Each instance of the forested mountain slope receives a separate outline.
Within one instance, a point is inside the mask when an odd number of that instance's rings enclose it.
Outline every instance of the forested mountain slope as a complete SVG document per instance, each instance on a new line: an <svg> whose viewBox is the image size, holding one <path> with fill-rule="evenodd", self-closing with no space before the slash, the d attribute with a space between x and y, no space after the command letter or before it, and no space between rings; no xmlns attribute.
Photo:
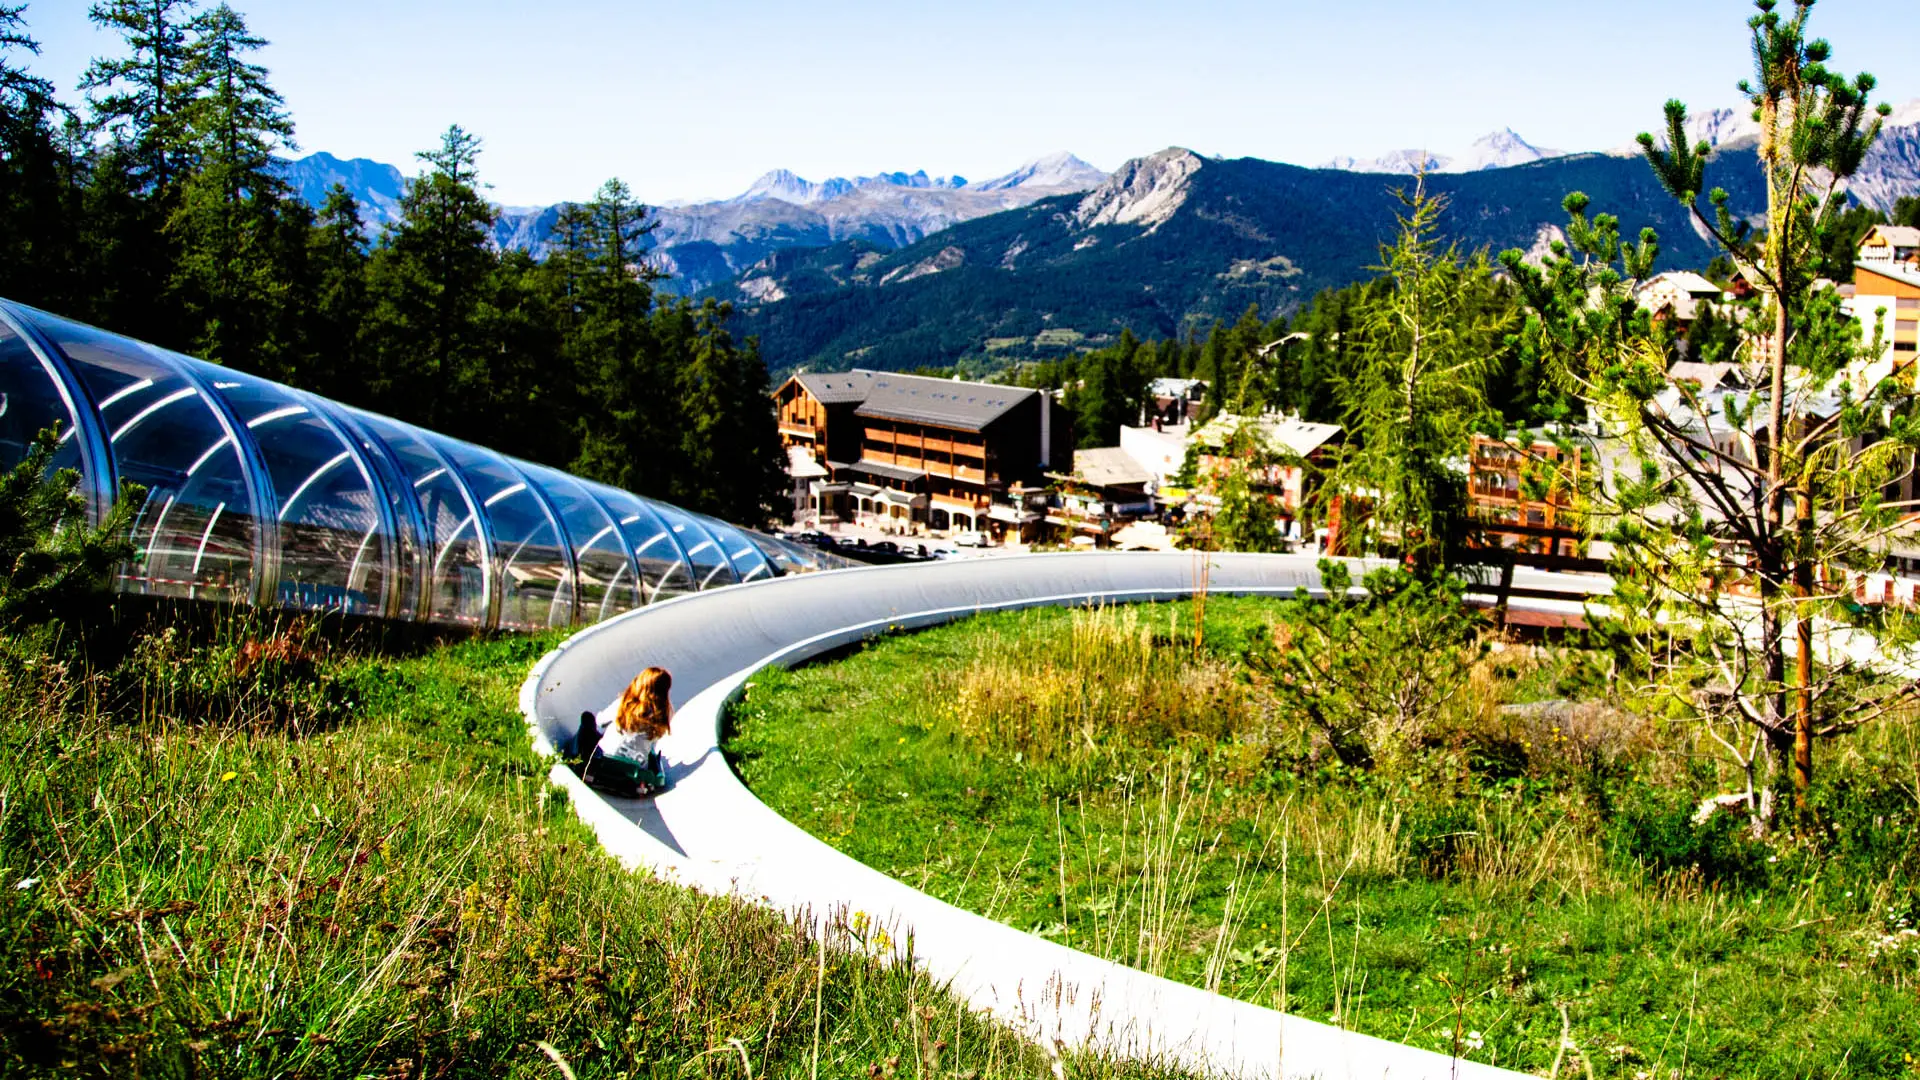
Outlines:
<svg viewBox="0 0 1920 1080"><path fill-rule="evenodd" d="M1293 166L1254 159L1214 160L1175 148L1129 162L1090 194L1057 197L957 225L895 251L857 240L808 251L782 251L711 294L741 304L740 332L759 335L770 368L843 368L856 364L894 369L962 364L972 371L1101 342L1128 328L1143 338L1184 334L1256 306L1267 316L1292 310L1320 290L1369 276L1381 243L1391 236L1409 178ZM1428 176L1426 184L1449 199L1446 230L1466 248L1531 249L1551 238L1566 218L1561 203L1570 191L1586 191L1596 212L1617 213L1629 236L1650 225L1661 233L1663 267L1702 265L1712 254L1641 160L1592 153L1479 172ZM1729 188L1736 209L1763 205L1752 153L1734 150L1710 167L1709 182Z"/></svg>

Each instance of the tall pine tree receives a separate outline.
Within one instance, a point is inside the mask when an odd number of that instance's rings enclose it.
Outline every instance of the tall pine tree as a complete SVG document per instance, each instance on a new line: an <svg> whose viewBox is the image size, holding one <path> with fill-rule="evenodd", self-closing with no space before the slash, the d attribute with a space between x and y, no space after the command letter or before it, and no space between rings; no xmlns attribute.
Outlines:
<svg viewBox="0 0 1920 1080"><path fill-rule="evenodd" d="M27 71L27 58L39 54L40 46L30 35L23 14L26 5L0 5L0 294L58 306L72 288L72 267L68 257L73 245L76 211L58 127L65 114L55 100L53 84Z"/></svg>
<svg viewBox="0 0 1920 1080"><path fill-rule="evenodd" d="M409 184L401 200L401 221L384 233L369 265L369 327L374 345L367 394L375 406L461 436L484 442L499 436L498 420L475 406L485 401L489 345L479 332L479 316L497 260L490 243L495 211L476 188L480 140L456 125L448 129L439 148L419 155L429 168Z"/></svg>
<svg viewBox="0 0 1920 1080"><path fill-rule="evenodd" d="M184 70L191 95L182 112L191 171L182 175L166 224L178 252L169 290L193 328L192 351L205 358L285 378L293 368L295 342L284 340L280 314L285 304L286 285L283 216L291 212L304 221L305 209L289 206L288 189L274 167L273 151L293 148L293 127L279 94L268 83L266 70L247 59L268 43L249 32L241 16L224 3L194 19Z"/></svg>

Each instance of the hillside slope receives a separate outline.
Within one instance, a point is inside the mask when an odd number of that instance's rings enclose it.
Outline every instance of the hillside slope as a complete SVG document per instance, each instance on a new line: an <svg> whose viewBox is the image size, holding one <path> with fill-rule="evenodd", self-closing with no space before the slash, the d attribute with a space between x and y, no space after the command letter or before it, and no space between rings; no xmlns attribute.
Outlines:
<svg viewBox="0 0 1920 1080"><path fill-rule="evenodd" d="M900 369L960 362L975 370L1097 343L1127 328L1144 337L1183 334L1256 305L1268 316L1295 308L1319 291L1367 276L1393 232L1407 178L1300 167L1252 159L1210 160L1176 147L1126 164L1092 193L1057 197L955 226L893 251L858 240L809 251L782 251L710 294L741 304L743 333L757 333L773 369L869 367ZM1429 187L1450 199L1443 227L1467 249L1533 248L1566 218L1560 204L1568 191L1586 191L1597 210L1618 214L1630 235L1651 224L1663 238L1662 266L1698 266L1712 255L1641 161L1591 153L1500 169L1428 177ZM1762 197L1751 153L1732 152L1716 163L1709 178L1733 192L1735 207L1756 208Z"/></svg>

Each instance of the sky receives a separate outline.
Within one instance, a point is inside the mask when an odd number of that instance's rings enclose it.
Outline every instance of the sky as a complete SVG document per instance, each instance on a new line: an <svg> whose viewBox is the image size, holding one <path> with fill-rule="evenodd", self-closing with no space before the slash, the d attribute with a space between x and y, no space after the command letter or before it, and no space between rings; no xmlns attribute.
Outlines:
<svg viewBox="0 0 1920 1080"><path fill-rule="evenodd" d="M1176 144L1209 156L1252 156L1307 165L1409 147L1451 153L1505 126L1539 146L1572 150L1612 148L1659 124L1661 103L1676 96L1698 109L1733 105L1748 69L1747 0L1263 0L982 0L939 4L916 0L673 0L229 0L270 44L258 55L293 114L300 151L369 158L418 172L415 156L455 122L484 139L481 172L496 202L518 206L581 198L615 175L649 203L731 196L774 167L814 180L900 170L986 179L1053 151L1068 150L1102 168ZM1888 102L1920 98L1920 4L1909 0L1822 0L1812 17L1815 33L1832 41L1840 70L1876 72ZM92 57L121 54L119 40L89 24L86 0L27 0L28 29L44 48L31 69L70 92Z"/></svg>

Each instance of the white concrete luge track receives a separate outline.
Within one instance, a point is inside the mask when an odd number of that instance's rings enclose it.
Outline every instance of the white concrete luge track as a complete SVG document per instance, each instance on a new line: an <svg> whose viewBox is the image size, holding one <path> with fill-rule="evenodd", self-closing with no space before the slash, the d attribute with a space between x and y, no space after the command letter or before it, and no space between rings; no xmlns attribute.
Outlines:
<svg viewBox="0 0 1920 1080"><path fill-rule="evenodd" d="M1048 1044L1087 1045L1118 1055L1175 1061L1199 1072L1247 1077L1400 1080L1513 1077L1521 1074L1353 1033L1227 998L1094 957L946 904L856 862L777 815L738 782L717 749L722 710L753 673L768 666L792 664L891 628L920 628L983 611L1040 605L1170 599L1191 594L1204 565L1195 553L1072 553L840 571L794 576L687 596L587 628L540 661L522 690L521 705L541 753L574 730L581 712L606 710L638 669L657 664L673 673L675 728L663 745L675 786L651 802L604 799L559 764L550 773L609 850L627 864L703 890L758 899L790 912L860 912L912 945L914 960L968 1001ZM1311 556L1207 555L1206 587L1215 594L1291 593L1319 588ZM1568 601L1515 601L1511 607L1565 612Z"/></svg>

